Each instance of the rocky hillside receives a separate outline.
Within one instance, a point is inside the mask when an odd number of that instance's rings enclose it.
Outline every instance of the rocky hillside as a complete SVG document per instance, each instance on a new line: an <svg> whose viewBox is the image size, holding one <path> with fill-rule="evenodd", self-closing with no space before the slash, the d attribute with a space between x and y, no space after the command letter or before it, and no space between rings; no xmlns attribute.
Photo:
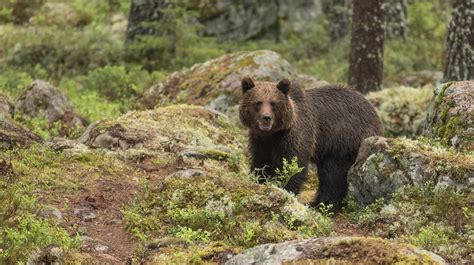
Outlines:
<svg viewBox="0 0 474 265"><path fill-rule="evenodd" d="M373 137L365 141L349 176L350 189L345 209L336 215L328 208L312 209L305 205L314 196L318 174L313 170L304 192L297 197L281 189L277 183L258 184L248 165L246 134L237 122L235 110L240 96L239 79L247 74L256 79L275 81L287 76L307 89L326 84L314 78L301 75L277 53L267 50L229 54L171 74L149 86L139 98L138 108L116 118L104 119L88 124L61 89L39 79L25 86L15 99L0 95L0 197L3 202L0 206L0 263L22 262L135 263L214 263L221 264L305 262L418 263L472 263L472 237L474 225L474 155L473 150L474 82L448 83L435 89L429 86L421 88L395 87L368 95L384 123L387 137Z"/></svg>

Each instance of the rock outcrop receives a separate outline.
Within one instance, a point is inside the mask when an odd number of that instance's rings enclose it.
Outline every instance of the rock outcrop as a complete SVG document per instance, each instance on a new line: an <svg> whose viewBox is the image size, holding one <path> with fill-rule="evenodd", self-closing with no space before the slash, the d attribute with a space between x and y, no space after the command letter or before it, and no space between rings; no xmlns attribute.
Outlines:
<svg viewBox="0 0 474 265"><path fill-rule="evenodd" d="M11 117L13 114L14 109L13 106L12 102L10 101L8 97L2 94L0 94L0 114L3 114L9 117Z"/></svg>
<svg viewBox="0 0 474 265"><path fill-rule="evenodd" d="M6 115L0 112L0 150L10 149L16 147L24 147L29 145L35 142L42 142L41 138L24 127L16 122Z"/></svg>
<svg viewBox="0 0 474 265"><path fill-rule="evenodd" d="M279 39L283 34L292 32L303 33L307 32L316 20L320 18L322 13L321 0L306 0L284 1L263 0L259 1L247 0L234 1L230 0L219 0L217 1L202 1L198 2L188 1L178 1L179 6L187 12L193 12L203 27L199 32L203 35L216 37L221 40L244 40L261 37ZM132 1L127 37L130 41L139 35L159 35L161 30L151 27L146 27L146 23L162 22L172 18L174 5L168 1L143 0L139 1ZM168 8L168 12L162 11Z"/></svg>
<svg viewBox="0 0 474 265"><path fill-rule="evenodd" d="M474 151L474 81L462 81L460 82L451 82L440 86L435 90L435 94L430 107L423 133L425 136L438 138L442 143L448 146L453 147L459 150Z"/></svg>
<svg viewBox="0 0 474 265"><path fill-rule="evenodd" d="M362 143L357 160L350 170L348 176L349 188L348 197L353 198L361 204L369 204L380 198L390 198L392 194L405 185L422 185L430 183L438 187L451 187L459 191L471 191L474 187L474 156L467 154L457 153L442 147L435 146L417 141L400 138L393 139L381 137L372 137L367 139Z"/></svg>
<svg viewBox="0 0 474 265"><path fill-rule="evenodd" d="M15 115L20 114L29 117L44 117L51 123L59 121L69 128L80 127L78 128L83 128L87 125L87 121L75 113L73 105L65 95L55 87L49 83L41 80L36 80L27 86L25 90L15 103Z"/></svg>
<svg viewBox="0 0 474 265"><path fill-rule="evenodd" d="M248 250L241 254L235 256L225 263L226 265L249 264L352 264L392 264L396 263L419 264L447 264L442 258L435 254L407 244L401 244L393 243L387 240L375 238L353 237L328 237L305 240L291 241L275 244L271 244L261 245Z"/></svg>
<svg viewBox="0 0 474 265"><path fill-rule="evenodd" d="M403 136L412 137L420 133L421 129L425 122L428 109L433 93L433 89L430 87L419 88L405 87L393 87L369 93L366 97L374 106L384 126L386 136L394 137Z"/></svg>
<svg viewBox="0 0 474 265"><path fill-rule="evenodd" d="M225 55L218 58L201 64L197 64L188 69L178 72L172 74L162 82L153 86L146 90L142 98L142 105L147 108L151 108L164 103L183 103L207 106L215 110L222 112L231 116L235 113L241 93L241 87L240 83L243 76L249 76L256 80L277 82L284 78L288 78L299 84L316 86L325 84L324 82L318 83L316 79L306 76L299 76L290 64L278 54L272 51L266 50L260 50L251 52L241 52Z"/></svg>

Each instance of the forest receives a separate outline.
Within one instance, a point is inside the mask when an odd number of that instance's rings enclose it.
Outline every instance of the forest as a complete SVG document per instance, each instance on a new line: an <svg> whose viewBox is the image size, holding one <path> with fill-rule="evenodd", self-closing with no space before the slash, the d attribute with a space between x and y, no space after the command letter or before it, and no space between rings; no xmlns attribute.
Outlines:
<svg viewBox="0 0 474 265"><path fill-rule="evenodd" d="M474 264L474 0L111 0L0 0L0 264L405 264ZM383 134L361 140L360 149L347 174L347 193L341 207L328 203L314 204L324 178L318 164L301 165L302 157L284 157L272 174L261 181L262 168L253 168L250 134L239 116L246 79L275 84L285 79L305 93L341 85L358 92L374 107L383 127ZM309 174L299 193L289 192L286 185L301 172Z"/></svg>

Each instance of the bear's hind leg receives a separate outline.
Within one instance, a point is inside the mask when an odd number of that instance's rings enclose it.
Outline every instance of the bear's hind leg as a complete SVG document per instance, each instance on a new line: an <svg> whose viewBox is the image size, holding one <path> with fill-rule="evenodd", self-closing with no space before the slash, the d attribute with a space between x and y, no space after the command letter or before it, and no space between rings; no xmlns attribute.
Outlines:
<svg viewBox="0 0 474 265"><path fill-rule="evenodd" d="M326 205L332 204L334 210L339 210L342 206L343 200L347 193L348 184L347 181L347 174L349 169L355 160L349 157L340 157L334 156L332 157L328 157L318 164L319 188L315 200L312 204L313 207L318 207L322 202Z"/></svg>

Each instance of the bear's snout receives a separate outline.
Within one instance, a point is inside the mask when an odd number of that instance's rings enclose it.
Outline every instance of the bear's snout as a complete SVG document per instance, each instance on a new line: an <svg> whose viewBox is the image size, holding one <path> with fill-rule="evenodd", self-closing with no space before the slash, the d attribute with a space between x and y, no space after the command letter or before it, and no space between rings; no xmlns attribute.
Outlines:
<svg viewBox="0 0 474 265"><path fill-rule="evenodd" d="M263 131L270 131L272 128L273 122L272 118L270 114L263 114L259 120L258 121L259 129Z"/></svg>

